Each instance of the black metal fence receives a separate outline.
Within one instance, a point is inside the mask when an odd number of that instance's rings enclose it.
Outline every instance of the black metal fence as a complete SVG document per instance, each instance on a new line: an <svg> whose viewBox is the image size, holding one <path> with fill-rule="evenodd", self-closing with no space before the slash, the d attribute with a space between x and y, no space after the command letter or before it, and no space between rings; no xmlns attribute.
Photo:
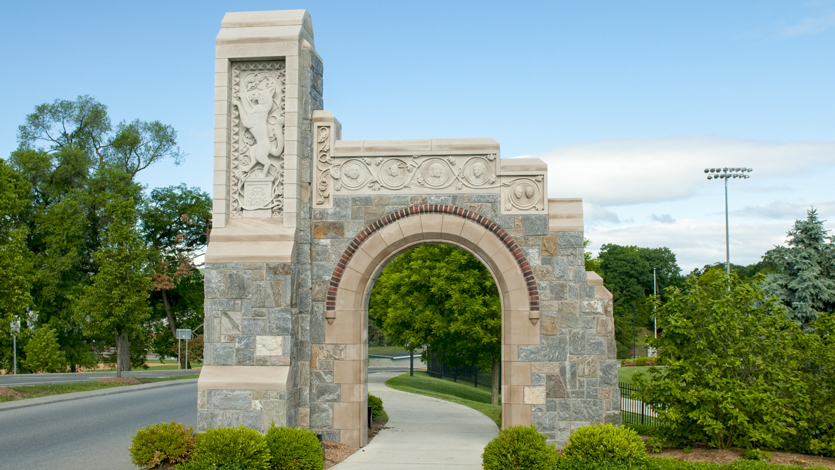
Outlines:
<svg viewBox="0 0 835 470"><path fill-rule="evenodd" d="M623 424L637 424L654 427L660 426L659 419L653 410L639 399L642 389L634 385L621 382L619 384L621 399L621 416Z"/></svg>
<svg viewBox="0 0 835 470"><path fill-rule="evenodd" d="M431 376L437 378L452 378L454 382L461 381L471 383L478 387L479 385L483 386L490 387L492 379L490 373L483 372L477 367L472 366L456 367L451 367L440 359L440 355L432 352L429 352L429 361L427 365L427 373Z"/></svg>

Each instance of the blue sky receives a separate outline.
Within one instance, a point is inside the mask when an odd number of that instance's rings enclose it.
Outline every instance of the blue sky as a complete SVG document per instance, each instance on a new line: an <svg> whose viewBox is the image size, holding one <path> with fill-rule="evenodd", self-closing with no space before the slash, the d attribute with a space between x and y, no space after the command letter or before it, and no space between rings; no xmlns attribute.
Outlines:
<svg viewBox="0 0 835 470"><path fill-rule="evenodd" d="M272 1L20 2L5 6L0 35L4 67L0 87L8 91L0 121L0 156L16 148L16 128L37 104L89 94L108 106L112 120L159 120L177 128L182 149L190 155L182 166L162 164L140 173L139 179L150 187L184 183L211 190L214 39L224 12L307 8L313 18L316 47L325 62L325 107L341 119L344 139L491 137L501 142L503 157L534 156L548 160L550 197L583 197L586 210L586 234L595 247L607 243L671 247L685 270L724 259L724 198L721 184L705 180L703 167L747 166L755 169L751 180L731 181L731 255L733 263L750 264L783 239L792 223L814 204L831 229L835 222L835 1L814 1L660 1L536 2L294 2Z"/></svg>

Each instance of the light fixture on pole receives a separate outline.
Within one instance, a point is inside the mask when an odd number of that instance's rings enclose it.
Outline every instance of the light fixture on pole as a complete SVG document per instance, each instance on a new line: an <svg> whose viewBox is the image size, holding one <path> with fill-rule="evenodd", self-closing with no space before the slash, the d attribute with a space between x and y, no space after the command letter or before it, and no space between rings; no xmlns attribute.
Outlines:
<svg viewBox="0 0 835 470"><path fill-rule="evenodd" d="M708 175L707 180L724 180L725 190L725 216L726 228L726 272L730 280L729 245L728 205L728 179L746 179L750 178L749 173L754 170L750 168L707 168L703 171Z"/></svg>

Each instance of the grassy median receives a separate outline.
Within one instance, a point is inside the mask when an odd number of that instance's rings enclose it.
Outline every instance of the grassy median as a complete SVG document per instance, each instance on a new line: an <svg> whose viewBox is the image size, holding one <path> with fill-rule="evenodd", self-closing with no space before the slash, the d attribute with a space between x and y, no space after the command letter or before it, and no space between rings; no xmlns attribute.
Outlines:
<svg viewBox="0 0 835 470"><path fill-rule="evenodd" d="M78 392L97 390L111 388L166 381L198 378L199 374L194 374L174 377L156 378L138 378L134 383L124 382L108 382L90 381L61 384L36 385L7 387L0 387L0 403L32 398ZM7 392L10 390L15 393Z"/></svg>

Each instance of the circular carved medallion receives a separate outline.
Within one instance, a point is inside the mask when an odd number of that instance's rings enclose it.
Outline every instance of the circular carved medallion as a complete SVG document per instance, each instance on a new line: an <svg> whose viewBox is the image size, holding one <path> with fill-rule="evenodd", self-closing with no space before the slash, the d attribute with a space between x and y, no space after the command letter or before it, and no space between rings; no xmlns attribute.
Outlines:
<svg viewBox="0 0 835 470"><path fill-rule="evenodd" d="M427 186L434 188L440 188L448 185L450 177L450 173L445 162L440 159L434 158L428 160L424 163L425 167L422 171L422 175Z"/></svg>
<svg viewBox="0 0 835 470"><path fill-rule="evenodd" d="M368 180L367 172L362 163L354 160L350 160L342 165L340 169L340 180L343 187L349 190L355 190L364 186Z"/></svg>
<svg viewBox="0 0 835 470"><path fill-rule="evenodd" d="M406 164L404 161L397 159L392 159L383 163L380 169L379 176L380 181L386 187L390 189L398 189L404 185L407 181L406 168Z"/></svg>
<svg viewBox="0 0 835 470"><path fill-rule="evenodd" d="M516 180L510 185L510 199L513 205L519 209L527 210L535 207L540 200L541 196L541 191L538 184L534 181L530 179L525 178Z"/></svg>
<svg viewBox="0 0 835 470"><path fill-rule="evenodd" d="M465 166L463 171L463 175L467 182L474 186L478 186L487 184L491 176L489 162L483 158L473 158L468 161Z"/></svg>

